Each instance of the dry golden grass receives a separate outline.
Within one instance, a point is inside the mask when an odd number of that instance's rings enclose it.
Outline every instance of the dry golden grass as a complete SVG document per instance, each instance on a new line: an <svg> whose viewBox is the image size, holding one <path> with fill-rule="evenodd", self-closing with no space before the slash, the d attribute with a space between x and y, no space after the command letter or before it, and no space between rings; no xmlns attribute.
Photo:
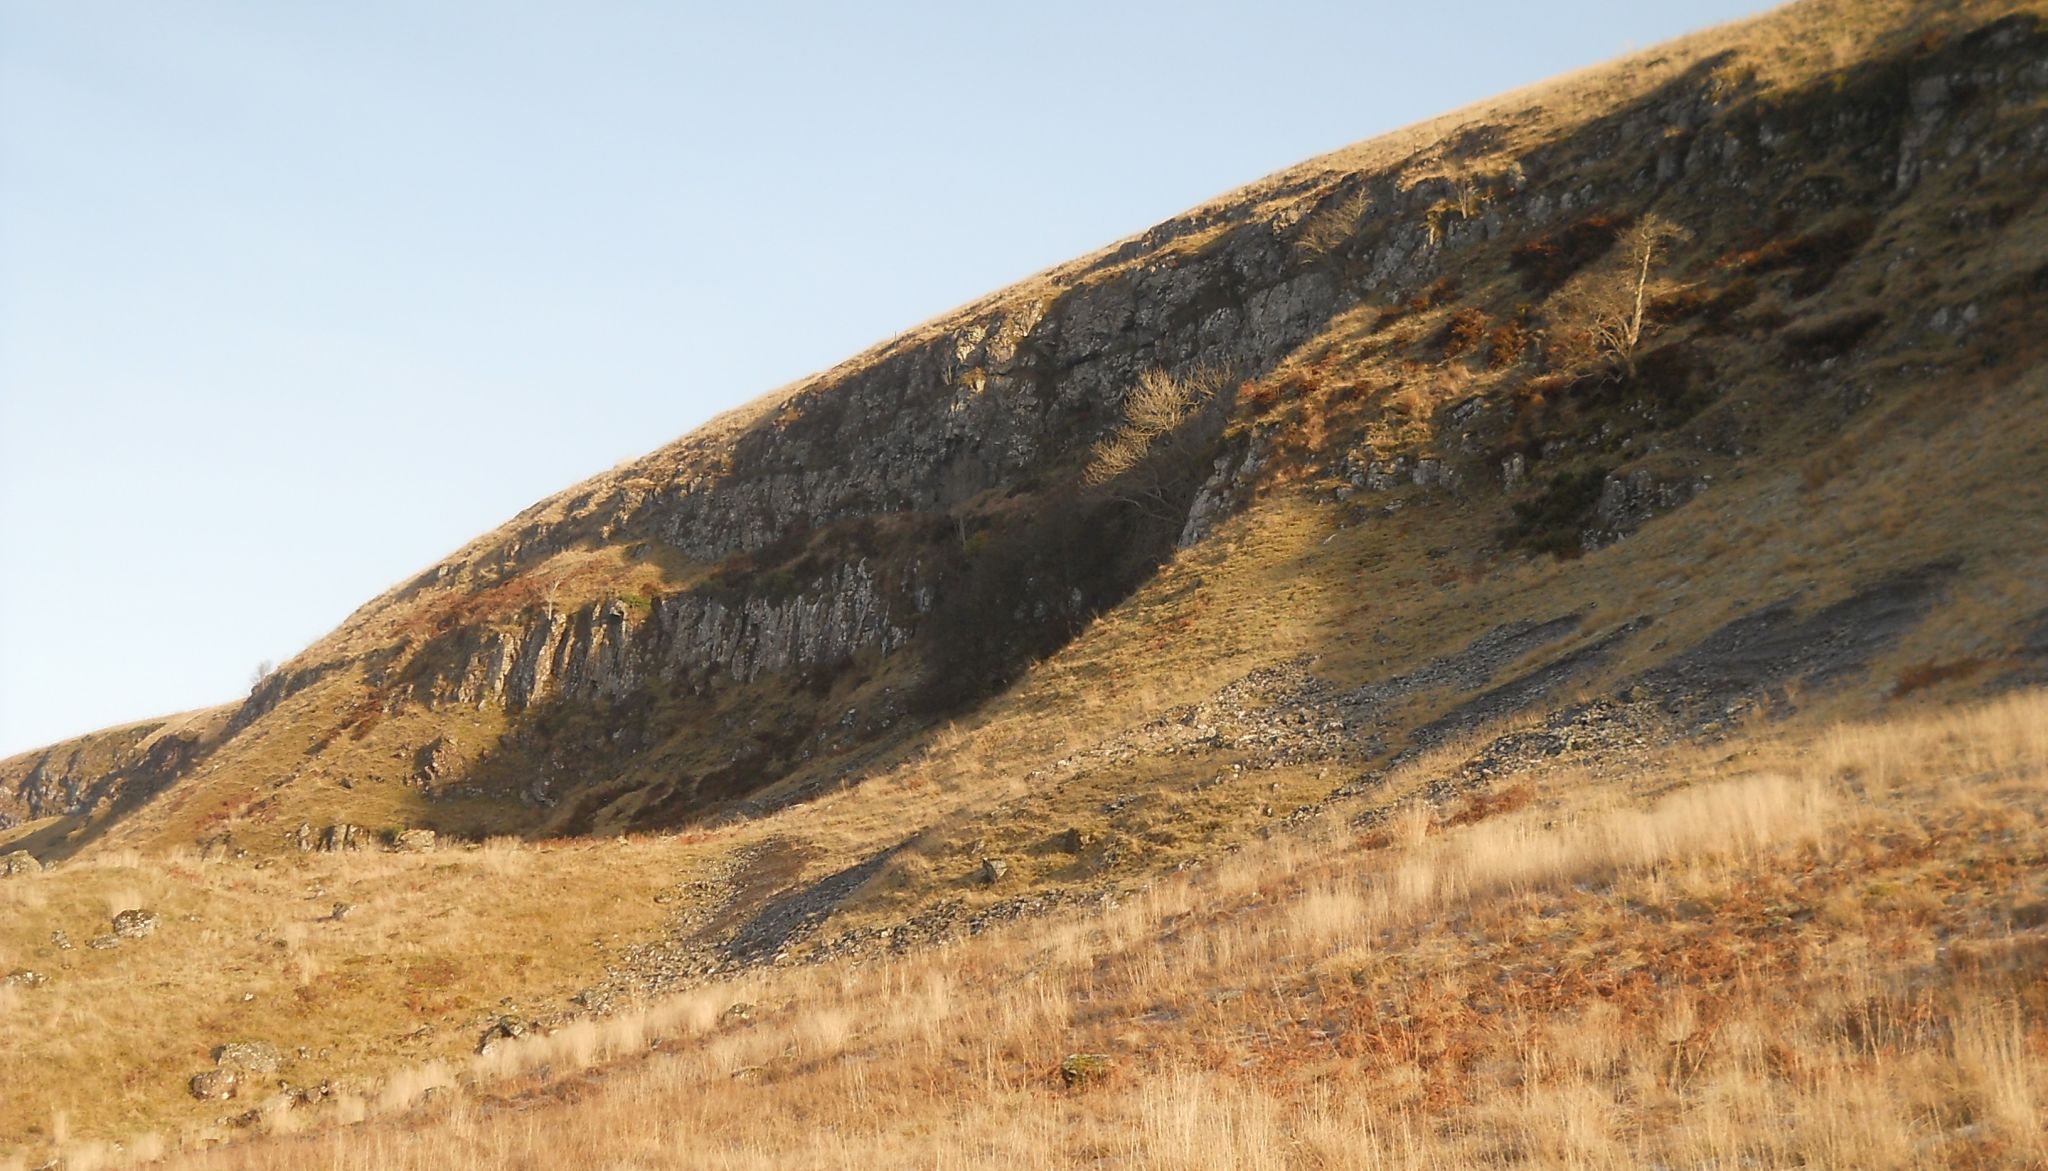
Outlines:
<svg viewBox="0 0 2048 1171"><path fill-rule="evenodd" d="M1589 632L1644 612L1657 614L1656 640L1682 648L1731 618L1795 589L1811 608L1897 567L1955 556L1963 565L1940 607L1854 686L1800 701L1822 719L1889 705L1904 714L1950 702L1969 679L1891 699L1892 681L1913 664L2002 651L2013 618L2041 596L2028 551L2048 548L2048 455L2029 439L2048 387L2032 373L1992 394L1929 388L1948 404L1903 428L1871 427L1825 491L1803 491L1796 467L1765 464L1628 541L1571 563L1510 561L1447 580L1415 548L1482 543L1490 518L1476 510L1419 507L1362 523L1300 491L1272 492L1007 692L867 782L750 822L686 837L444 854L279 860L157 855L115 846L36 878L0 883L0 962L53 971L49 987L12 990L0 1007L0 1136L36 1149L51 1141L60 1108L75 1143L152 1131L181 1135L221 1113L182 1094L212 1045L247 1034L330 1052L292 1073L368 1084L405 1062L466 1060L477 1020L508 994L523 1006L552 1006L600 973L605 956L653 934L671 909L651 897L724 855L780 836L811 853L804 875L818 876L914 837L901 863L834 917L830 930L889 925L946 900L971 910L1012 896L972 880L983 852L1009 858L1020 890L1130 886L1184 864L1259 886L1266 864L1217 862L1218 852L1268 825L1260 810L1320 800L1339 780L1314 767L1268 770L1250 784L1193 792L1190 781L1228 769L1232 757L1152 759L1041 783L1027 777L1272 661L1312 651L1317 675L1336 681L1383 679L1419 666L1504 622L1587 610ZM1066 827L1144 841L1129 869L1089 876L1033 844ZM165 914L165 929L145 943L105 954L84 948L118 902L140 898ZM1351 901L1383 896L1331 880L1302 915L1327 924ZM1388 714L1393 727L1412 726L1463 696L1439 690ZM1584 685L1593 690L1642 666L1655 647L1643 639ZM62 969L46 940L58 927L79 946ZM358 903L362 919L317 923L335 900ZM1702 546L1703 531L1745 552L1739 559ZM1411 810L1395 838L1414 843L1421 813ZM1429 881L1475 883L1450 863ZM1413 793L1412 778L1389 783L1390 803ZM1432 835L1404 854L1423 859L1443 839ZM192 808L165 803L167 822L198 816ZM1839 890L1816 904L1863 907ZM1884 517L1901 509L1912 522L1886 531ZM1613 786L1611 775L1558 784ZM1121 814L1105 813L1109 801L1136 797ZM1457 764L1453 745L1432 766ZM378 798L416 800L390 786Z"/></svg>
<svg viewBox="0 0 2048 1171"><path fill-rule="evenodd" d="M82 1135L186 1127L201 1117L185 1091L186 1078L211 1066L211 1046L246 1038L272 1041L288 1054L282 1076L297 1084L374 1080L399 1062L468 1053L482 1022L501 1012L560 1013L565 995L596 980L625 941L651 932L669 913L654 897L691 871L691 849L607 842L545 847L495 846L422 855L318 855L263 864L188 851L161 857L109 853L0 885L0 976L20 966L49 976L47 985L11 990L0 1015L0 1132L10 1145L46 1140L63 1110ZM105 951L87 946L119 909L154 909L162 923L152 936ZM50 944L60 930L74 946L66 952Z"/></svg>
<svg viewBox="0 0 2048 1171"><path fill-rule="evenodd" d="M1690 506L1754 562L1701 550L1696 523L1660 525L1575 563L1507 563L1473 579L1439 583L1417 544L1462 544L1485 517L1421 509L1362 525L1297 493L1276 493L1222 530L1014 689L875 780L702 838L640 840L616 856L610 843L407 857L257 861L119 853L0 885L0 960L40 970L53 967L47 932L61 926L79 946L47 988L15 990L0 1006L0 1132L29 1147L49 1142L61 1108L78 1143L150 1131L178 1135L220 1112L184 1098L182 1080L206 1065L206 1048L245 1033L331 1051L304 1073L363 1083L406 1061L466 1059L474 1021L508 994L525 1005L553 1005L598 974L604 955L650 934L665 915L651 895L719 854L781 835L817 852L806 874L824 874L917 834L917 849L833 922L832 929L890 924L944 899L974 908L1009 896L971 881L982 848L1011 859L1020 887L1080 885L1063 857L1029 851L1043 835L1072 826L1091 834L1163 828L1179 836L1110 879L1123 884L1206 858L1264 825L1260 807L1318 800L1336 782L1310 769L1262 773L1257 793L1227 786L1191 796L1185 769L1227 769L1228 760L1145 761L1047 786L1024 777L1277 658L1318 650L1317 674L1338 680L1383 678L1412 668L1504 622L1591 607L1595 627L1647 610L1660 614L1658 636L1679 647L1771 596L1757 582L1804 585L1814 606L1894 566L1960 554L1965 566L1945 603L1860 686L1804 700L1816 713L1868 711L1904 667L2007 638L2005 621L2039 591L2016 550L2039 549L2048 471L2027 423L2043 399L2038 376L1925 428L1872 435L1827 492L1800 492L1794 471L1751 475ZM166 927L145 944L105 954L84 949L117 902L139 896L166 915ZM1350 900L1379 896L1332 880L1304 916L1325 923ZM1422 695L1395 725L1430 716L1457 695ZM363 920L316 924L334 900L358 903ZM1918 519L1888 536L1880 525L1887 509L1905 507ZM490 918L500 906L528 925L506 936ZM1947 702L1953 690L1914 692L1903 708ZM1146 800L1112 819L1104 804L1134 794ZM1881 751L1861 766L1887 778L1893 768ZM1816 904L1866 909L1839 890ZM403 1041L421 1022L435 1025L428 1039ZM1626 656L1611 667L1610 679L1639 665Z"/></svg>
<svg viewBox="0 0 2048 1171"><path fill-rule="evenodd" d="M2048 1093L2048 981L2038 860L2048 848L2048 695L2031 692L1981 706L1675 755L1623 788L1568 774L1511 778L1535 793L1524 808L1471 820L1463 809L1403 812L1387 842L1334 819L1152 886L1088 918L1033 921L953 947L869 965L770 970L611 1020L580 1023L473 1060L412 1068L328 1113L268 1119L272 1136L171 1157L172 1167L840 1167L852 1165L1230 1167L2036 1167L2048 1156L2038 1119ZM1108 1053L1116 1066L1106 1081L1067 1088L1054 1069L1071 1052ZM120 1155L99 1142L78 1166Z"/></svg>
<svg viewBox="0 0 2048 1171"><path fill-rule="evenodd" d="M259 855L300 820L403 826L426 814L418 791L392 782L419 743L450 726L481 745L505 730L500 713L401 713L336 743L306 772L307 744L361 699L353 669L309 689L82 858L41 877L0 883L0 965L51 971L46 988L0 988L0 1152L68 1150L74 1167L174 1150L198 1165L983 1166L1787 1166L2038 1165L2045 1155L2023 1124L2042 1103L2041 701L2033 697L1953 716L1943 708L2001 670L2048 577L2048 389L2038 339L2007 339L1999 367L1938 346L1808 381L1865 385L1877 406L1842 416L1788 394L1775 350L1733 357L1717 373L1727 399L1755 409L1744 466L1673 516L1579 560L1485 558L1500 511L1489 489L1335 502L1335 456L1455 451L1435 412L1465 396L1504 397L1524 371L1417 354L1457 314L1508 296L1504 268L1384 329L1377 306L1340 315L1270 381L1307 388L1277 409L1282 459L1259 499L1004 695L867 771L863 782L751 821L675 838L493 847L416 857L258 859L155 851L237 827ZM1940 559L1959 567L1933 612L1845 686L1798 697L1805 723L1709 753L1662 752L1648 765L1511 778L1485 800L1436 810L1417 794L1471 751L1457 743L1416 763L1372 798L1393 816L1369 835L1335 822L1262 840L1267 809L1321 800L1341 779L1312 764L1195 792L1192 783L1238 761L1230 752L1077 771L1059 764L1274 661L1312 653L1317 676L1339 685L1384 681L1508 622L1584 613L1583 638L1642 615L1656 624L1579 685L1592 695L1761 605L1793 595L1808 613L1888 573ZM948 902L972 913L1026 891L1118 892L1122 905L888 963L773 972L470 1058L479 1022L502 1007L548 1011L678 909L652 897L772 838L800 849L805 881L902 844L895 863L833 918L829 930L891 925ZM1490 123L1499 160L1668 80L1739 38L1761 84L1798 84L1940 14L1901 3L1807 4L1308 164L1233 198L1247 216L1311 199L1368 166L1483 175L1490 157L1430 158L1444 131ZM456 575L401 603L395 590L318 653L360 650L400 628L685 581L699 566L619 561L615 551L570 554L496 586ZM280 1137L204 1158L190 1149L226 1108L183 1096L211 1045L245 1035L310 1049L286 1073L346 1083L337 1106L308 1112L233 1103ZM1956 298L1990 296L2048 242L2048 216L2031 203L1989 248L1913 221L1888 224ZM717 446L776 406L799 407L799 387L531 511L448 564L572 510L572 495L627 499L687 469L715 476ZM1157 258L1089 259L924 328L926 334ZM1096 874L1040 843L1064 828L1135 842L1128 865ZM112 912L140 902L165 914L157 937L109 953L84 949ZM481 834L529 829L534 813L506 802L433 807ZM1071 1051L1111 1052L1120 1071L1104 1084L1068 1093L1050 1072ZM1468 696L1438 687L1384 713L1392 738ZM974 881L983 854L1011 861L1004 888ZM1808 740L1816 720L1889 716ZM1877 256L1838 283L1878 290ZM1165 244L1164 253L1204 248L1220 227Z"/></svg>

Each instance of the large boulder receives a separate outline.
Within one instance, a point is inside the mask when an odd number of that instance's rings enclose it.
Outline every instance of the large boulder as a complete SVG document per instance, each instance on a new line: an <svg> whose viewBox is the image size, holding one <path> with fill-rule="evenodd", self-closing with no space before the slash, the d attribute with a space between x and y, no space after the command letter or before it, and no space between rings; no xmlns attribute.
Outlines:
<svg viewBox="0 0 2048 1171"><path fill-rule="evenodd" d="M131 909L118 912L112 920L113 935L120 939L141 939L153 934L159 924L159 917L155 912L141 909Z"/></svg>
<svg viewBox="0 0 2048 1171"><path fill-rule="evenodd" d="M372 836L368 831L349 823L336 823L326 827L321 831L317 843L317 849L322 852L340 852L355 851L365 848Z"/></svg>
<svg viewBox="0 0 2048 1171"><path fill-rule="evenodd" d="M39 873L45 868L32 854L25 851L15 851L0 857L0 878Z"/></svg>
<svg viewBox="0 0 2048 1171"><path fill-rule="evenodd" d="M437 834L431 829L414 828L404 830L398 833L393 842L393 846L398 852L411 853L431 852L437 846Z"/></svg>
<svg viewBox="0 0 2048 1171"><path fill-rule="evenodd" d="M239 1077L235 1070L217 1068L194 1075L188 1082L188 1088L193 1097L203 1100L226 1100L235 1096L239 1085Z"/></svg>
<svg viewBox="0 0 2048 1171"><path fill-rule="evenodd" d="M268 1074L274 1073L281 1067L283 1060L282 1054L274 1045L259 1041L238 1041L224 1044L215 1049L214 1056L218 1068L233 1070L239 1073Z"/></svg>

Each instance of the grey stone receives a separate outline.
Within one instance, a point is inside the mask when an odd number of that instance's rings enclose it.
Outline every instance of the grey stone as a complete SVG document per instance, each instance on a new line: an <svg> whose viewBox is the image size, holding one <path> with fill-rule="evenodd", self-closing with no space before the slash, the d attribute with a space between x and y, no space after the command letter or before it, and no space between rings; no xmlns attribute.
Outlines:
<svg viewBox="0 0 2048 1171"><path fill-rule="evenodd" d="M368 843L371 835L358 827L347 823L337 823L326 827L319 835L317 848L322 852L348 852L363 849Z"/></svg>
<svg viewBox="0 0 2048 1171"><path fill-rule="evenodd" d="M475 1052L479 1055L487 1055L498 1050L507 1042L525 1036L530 1030L528 1023L510 1016L502 1016L481 1033Z"/></svg>
<svg viewBox="0 0 2048 1171"><path fill-rule="evenodd" d="M1604 480L1595 511L1597 523L1582 535L1582 544L1590 550L1612 542L1635 531L1649 520L1681 506L1707 489L1709 483L1704 477L1660 475L1646 468L1637 468L1627 472L1610 475Z"/></svg>
<svg viewBox="0 0 2048 1171"><path fill-rule="evenodd" d="M26 851L15 851L0 857L0 877L9 877L40 873L44 868L38 859Z"/></svg>
<svg viewBox="0 0 2048 1171"><path fill-rule="evenodd" d="M445 736L438 736L414 754L414 780L421 785L429 785L453 776L459 763L455 747Z"/></svg>
<svg viewBox="0 0 2048 1171"><path fill-rule="evenodd" d="M193 1097L201 1100L222 1101L235 1097L239 1086L239 1075L232 1069L217 1068L204 1071L191 1077L188 1082L188 1090Z"/></svg>
<svg viewBox="0 0 2048 1171"><path fill-rule="evenodd" d="M113 934L120 939L143 939L154 933L159 924L160 918L155 912L141 909L128 909L120 912L113 917L112 924Z"/></svg>
<svg viewBox="0 0 2048 1171"><path fill-rule="evenodd" d="M1503 492L1512 493L1518 490L1526 477L1527 463L1526 458L1520 453L1515 453L1503 459L1501 467Z"/></svg>
<svg viewBox="0 0 2048 1171"><path fill-rule="evenodd" d="M982 860L980 872L981 880L984 884L991 885L1001 881L1008 874L1009 866L1005 860L998 858L986 858Z"/></svg>
<svg viewBox="0 0 2048 1171"><path fill-rule="evenodd" d="M224 1044L216 1048L213 1054L217 1067L242 1073L265 1074L276 1073L281 1067L284 1058L276 1046L260 1041L238 1041Z"/></svg>
<svg viewBox="0 0 2048 1171"><path fill-rule="evenodd" d="M413 853L421 853L433 851L438 839L434 830L415 828L402 831L394 839L394 848L400 852Z"/></svg>
<svg viewBox="0 0 2048 1171"><path fill-rule="evenodd" d="M1365 486L1374 491L1386 491L1398 486L1409 478L1410 470L1406 458L1396 457L1390 460L1372 460L1367 469Z"/></svg>

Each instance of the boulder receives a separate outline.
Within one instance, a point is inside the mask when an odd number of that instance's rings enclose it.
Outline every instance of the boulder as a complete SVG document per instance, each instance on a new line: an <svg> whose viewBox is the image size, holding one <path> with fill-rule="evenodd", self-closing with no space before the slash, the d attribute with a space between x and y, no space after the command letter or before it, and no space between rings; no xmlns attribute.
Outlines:
<svg viewBox="0 0 2048 1171"><path fill-rule="evenodd" d="M39 987L49 982L46 974L27 969L16 969L0 980L0 986L12 987L16 986Z"/></svg>
<svg viewBox="0 0 2048 1171"><path fill-rule="evenodd" d="M1503 492L1511 494L1517 492L1527 477L1527 460L1523 453L1515 453L1502 460L1501 473Z"/></svg>
<svg viewBox="0 0 2048 1171"><path fill-rule="evenodd" d="M411 853L422 853L432 851L437 845L437 836L434 830L415 828L401 831L396 836L393 843L395 849L400 852Z"/></svg>
<svg viewBox="0 0 2048 1171"><path fill-rule="evenodd" d="M1596 508L1596 522L1582 534L1582 544L1589 551L1614 542L1634 532L1651 519L1673 510L1705 491L1709 485L1708 478L1683 469L1655 469L1638 467L1627 472L1610 474L1603 482Z"/></svg>
<svg viewBox="0 0 2048 1171"><path fill-rule="evenodd" d="M320 833L317 843L317 849L322 852L335 852L354 851L362 849L370 836L367 832L352 824L338 823L325 827Z"/></svg>
<svg viewBox="0 0 2048 1171"><path fill-rule="evenodd" d="M39 873L45 868L32 854L25 851L15 851L0 857L0 878Z"/></svg>
<svg viewBox="0 0 2048 1171"><path fill-rule="evenodd" d="M239 1073L268 1074L274 1073L281 1067L283 1060L282 1054L274 1045L259 1041L239 1041L223 1044L215 1049L213 1055L218 1068Z"/></svg>
<svg viewBox="0 0 2048 1171"><path fill-rule="evenodd" d="M512 1017L501 1017L482 1033L475 1051L479 1055L488 1055L500 1047L503 1043L524 1036L529 1030L529 1024Z"/></svg>
<svg viewBox="0 0 2048 1171"><path fill-rule="evenodd" d="M984 884L992 885L1002 880L1006 875L1009 869L1008 863L1001 858L984 858L981 864L981 880Z"/></svg>
<svg viewBox="0 0 2048 1171"><path fill-rule="evenodd" d="M193 1097L203 1100L225 1101L235 1096L240 1079L234 1070L217 1068L194 1075L188 1082L188 1088Z"/></svg>
<svg viewBox="0 0 2048 1171"><path fill-rule="evenodd" d="M112 923L114 937L122 939L141 939L153 934L159 924L159 917L155 912L141 909L128 909L120 912L114 916Z"/></svg>
<svg viewBox="0 0 2048 1171"><path fill-rule="evenodd" d="M456 747L444 737L438 737L414 753L414 781L424 787L454 776L459 769L460 763Z"/></svg>

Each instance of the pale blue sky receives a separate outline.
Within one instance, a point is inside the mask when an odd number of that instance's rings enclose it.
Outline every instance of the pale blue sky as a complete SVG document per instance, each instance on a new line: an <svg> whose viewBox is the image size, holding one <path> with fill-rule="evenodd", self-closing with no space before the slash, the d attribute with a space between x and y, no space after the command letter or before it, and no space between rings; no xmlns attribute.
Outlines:
<svg viewBox="0 0 2048 1171"><path fill-rule="evenodd" d="M235 699L258 660L287 658L372 595L550 492L663 443L718 412L1031 272L1087 251L1290 163L1502 91L1767 6L1745 0L1468 0L1460 4L1309 3L747 4L0 0L0 756L96 727Z"/></svg>

